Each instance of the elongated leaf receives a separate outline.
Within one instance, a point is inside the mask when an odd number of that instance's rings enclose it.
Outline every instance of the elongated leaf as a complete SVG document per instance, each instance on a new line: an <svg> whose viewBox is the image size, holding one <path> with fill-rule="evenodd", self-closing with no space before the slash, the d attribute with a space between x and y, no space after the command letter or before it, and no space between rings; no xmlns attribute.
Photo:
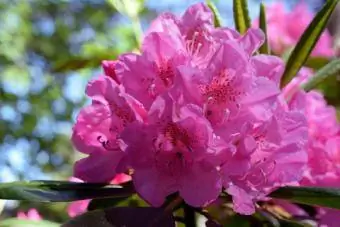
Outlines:
<svg viewBox="0 0 340 227"><path fill-rule="evenodd" d="M268 43L267 27L266 16L265 7L263 3L261 3L260 6L260 21L259 26L260 24L260 29L264 32L265 36L265 41L261 47L260 46L260 50L259 48L260 53L266 54L270 54L270 51Z"/></svg>
<svg viewBox="0 0 340 227"><path fill-rule="evenodd" d="M326 26L329 19L337 4L340 0L329 0L324 6L317 14L304 32L294 49L288 60L284 73L281 80L281 87L283 87L291 81L300 69L303 66L318 40Z"/></svg>
<svg viewBox="0 0 340 227"><path fill-rule="evenodd" d="M303 204L319 206L331 208L335 208L340 209L340 189L332 188L328 188L306 187L282 187L275 191L270 194L269 197L282 199L289 200L289 201Z"/></svg>
<svg viewBox="0 0 340 227"><path fill-rule="evenodd" d="M112 198L96 199L92 199L88 206L87 210L89 211L97 209L101 209L113 207L148 207L149 205L142 199L136 194L131 195L133 196L126 197Z"/></svg>
<svg viewBox="0 0 340 227"><path fill-rule="evenodd" d="M327 78L331 76L335 76L336 74L340 72L340 59L338 59L331 61L331 62L316 72L312 78L305 84L304 83L303 87L305 91L309 91L313 89L320 83Z"/></svg>
<svg viewBox="0 0 340 227"><path fill-rule="evenodd" d="M89 57L76 56L66 59L61 60L56 62L52 65L52 72L57 72L57 73L61 72L74 71L87 68L98 68L103 60L114 59L116 55L105 54L101 54L103 55L98 55L94 57L89 56Z"/></svg>
<svg viewBox="0 0 340 227"><path fill-rule="evenodd" d="M330 59L323 57L316 57L312 56L308 58L304 65L305 66L311 68L316 71L317 70L318 70L325 66L329 63L330 63L331 59Z"/></svg>
<svg viewBox="0 0 340 227"><path fill-rule="evenodd" d="M235 25L237 30L242 34L244 34L250 27L250 20L247 3L247 0L233 0L233 12Z"/></svg>
<svg viewBox="0 0 340 227"><path fill-rule="evenodd" d="M219 12L217 8L213 2L211 1L213 0L208 0L206 1L208 6L211 10L213 12L214 18L214 23L215 27L221 27L222 25L222 20Z"/></svg>
<svg viewBox="0 0 340 227"><path fill-rule="evenodd" d="M1 220L0 223L0 227L58 227L61 225L57 223L44 220L40 221L26 220L22 220L14 218L10 218L12 219Z"/></svg>
<svg viewBox="0 0 340 227"><path fill-rule="evenodd" d="M63 225L61 227L87 227L100 226L105 227L126 226L130 227L151 226L171 227L175 227L175 223L174 219L170 213L165 213L163 209L159 208L145 207L129 208L131 207L121 207L119 208L112 208L103 210L99 210L88 212L71 220Z"/></svg>
<svg viewBox="0 0 340 227"><path fill-rule="evenodd" d="M15 200L21 200L43 202L49 202L70 201L87 199L96 198L119 197L124 197L133 194L133 187L127 183L125 187L117 185L111 185L92 183L78 183L74 182L52 181L33 181L31 182L20 182L4 183L0 184L0 199Z"/></svg>

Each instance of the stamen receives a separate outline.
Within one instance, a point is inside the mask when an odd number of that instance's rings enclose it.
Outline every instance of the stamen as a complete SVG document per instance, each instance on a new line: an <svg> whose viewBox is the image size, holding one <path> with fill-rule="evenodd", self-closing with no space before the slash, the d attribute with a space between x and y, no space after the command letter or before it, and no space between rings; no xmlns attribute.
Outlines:
<svg viewBox="0 0 340 227"><path fill-rule="evenodd" d="M104 148L109 151L116 150L117 148L117 147L116 143L111 143L113 142L109 140L102 136L98 136L97 139L98 142L101 143Z"/></svg>

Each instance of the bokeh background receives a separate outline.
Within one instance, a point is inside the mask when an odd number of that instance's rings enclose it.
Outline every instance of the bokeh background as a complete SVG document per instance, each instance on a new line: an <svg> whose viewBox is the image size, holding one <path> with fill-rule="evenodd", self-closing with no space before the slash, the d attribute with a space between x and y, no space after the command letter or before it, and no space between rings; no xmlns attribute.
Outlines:
<svg viewBox="0 0 340 227"><path fill-rule="evenodd" d="M180 15L189 5L199 1L187 0L152 0L138 1L142 7L138 16L139 20L122 15L118 12L110 1L100 0L0 0L0 182L37 179L66 180L72 175L72 164L79 158L79 154L73 149L70 140L72 125L79 110L87 101L83 91L89 78L97 76L101 73L100 61L104 59L113 59L120 53L130 51L137 48L136 34L147 27L150 21L163 11L172 11ZM0 205L2 212L0 218L15 216L18 210L26 210L30 207L36 207L44 218L57 221L64 221L67 217L65 209L67 203L47 204L21 203L10 201L0 201ZM225 25L233 26L231 0L214 1L218 7ZM249 7L252 18L258 17L259 1L249 0ZM305 0L313 11L317 11L322 4L322 0ZM333 91L328 94L328 100L337 106L337 94ZM288 9L299 1L285 0ZM267 0L262 2L268 3L275 2ZM137 27L140 21L141 28Z"/></svg>

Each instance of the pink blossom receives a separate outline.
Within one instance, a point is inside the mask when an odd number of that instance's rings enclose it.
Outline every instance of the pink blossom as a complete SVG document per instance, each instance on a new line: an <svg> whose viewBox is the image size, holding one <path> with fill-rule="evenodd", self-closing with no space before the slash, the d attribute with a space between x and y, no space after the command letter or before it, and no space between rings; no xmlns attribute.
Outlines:
<svg viewBox="0 0 340 227"><path fill-rule="evenodd" d="M155 32L171 34L176 39L182 40L178 43L191 59L191 63L198 67L204 66L212 55L214 50L217 48L216 44L218 40L212 35L218 30L214 28L213 21L213 15L209 8L204 3L199 3L189 7L183 15L183 16L179 18L171 13L163 13L152 22L150 27L146 33L147 35Z"/></svg>
<svg viewBox="0 0 340 227"><path fill-rule="evenodd" d="M302 112L307 116L309 140L307 149L309 158L308 165L305 175L304 184L314 184L324 176L337 170L337 168L333 165L338 161L337 147L336 138L340 128L336 116L336 111L334 107L328 105L320 92L314 90L307 93L302 92L300 87L307 79L311 77L312 72L307 69L302 69L299 74L298 77L294 78L285 88L283 92L285 98L289 100L289 104L290 108L295 108L299 105L305 106Z"/></svg>
<svg viewBox="0 0 340 227"><path fill-rule="evenodd" d="M127 92L137 99L148 109L157 96L168 90L173 85L176 75L176 67L179 65L186 64L187 59L181 45L174 43L175 40L170 35L161 33L151 33L144 39L142 47L142 54L140 55L131 53L122 55L119 58L116 64L116 74Z"/></svg>
<svg viewBox="0 0 340 227"><path fill-rule="evenodd" d="M278 54L282 54L288 49L294 47L307 27L311 21L313 17L313 15L309 9L307 4L302 1L293 8L291 12L285 9L284 3L281 1L267 7L266 13L267 11L267 24L269 43L274 52ZM327 30L322 35L312 52L312 56L321 56L330 57L334 55L334 51L332 49L332 40L331 36ZM254 23L255 26L258 26L258 19Z"/></svg>
<svg viewBox="0 0 340 227"><path fill-rule="evenodd" d="M116 61L105 60L103 61L102 62L102 67L104 71L105 75L111 78L117 82L118 84L119 82L117 78L117 76L115 72L115 67Z"/></svg>
<svg viewBox="0 0 340 227"><path fill-rule="evenodd" d="M20 211L17 213L17 217L18 219L27 220L31 220L38 221L42 220L42 218L38 211L36 209L32 208L30 209L26 212Z"/></svg>
<svg viewBox="0 0 340 227"><path fill-rule="evenodd" d="M90 82L87 88L87 95L93 100L91 105L80 111L72 138L77 150L89 155L75 164L75 175L86 181L111 181L116 174L132 169L132 180L138 194L153 206L161 206L168 195L177 192L190 205L197 207L204 206L216 199L224 187L229 194L233 196L235 211L245 214L254 213L254 202L264 197L274 188L300 181L307 159L305 148L307 137L307 123L302 110L305 104L288 105L280 91L279 84L284 65L280 58L264 55L253 55L263 43L264 35L260 29L250 29L243 35L229 28L214 28L212 14L207 6L201 3L191 6L181 18L166 12L154 21L144 37L140 54L130 53L122 54L115 62L103 62L105 76Z"/></svg>
<svg viewBox="0 0 340 227"><path fill-rule="evenodd" d="M300 86L311 76L311 71L303 70L284 90L284 96L290 100L289 104L292 109L304 102L304 109L302 112L307 116L309 138L307 150L308 154L308 160L307 167L304 172L304 177L300 183L305 186L330 187L339 187L340 177L339 171L340 163L340 128L336 116L336 111L334 107L328 105L322 94L318 91L314 90L306 93L299 91ZM331 209L321 208L317 208L319 221L318 226L329 227L338 226L339 211Z"/></svg>
<svg viewBox="0 0 340 227"><path fill-rule="evenodd" d="M189 67L179 67L182 83L177 89L183 91L185 99L202 106L206 117L214 126L222 125L229 121L234 121L240 116L246 112L252 111L256 115L263 114L264 110L265 104L273 104L276 100L279 90L275 84L262 75L256 75L247 51L235 40L230 40L224 42L211 59L205 70L196 70Z"/></svg>
<svg viewBox="0 0 340 227"><path fill-rule="evenodd" d="M269 192L277 187L299 182L302 177L304 167L307 161L307 155L305 151L305 145L307 141L307 127L304 116L301 113L292 111L286 111L282 108L278 108L277 112L272 117L269 121L256 125L246 124L243 126L244 131L236 137L234 143L238 151L227 159L222 167L224 179L224 186L233 197L235 211L245 214L249 214L253 213L255 208L252 201L263 197Z"/></svg>
<svg viewBox="0 0 340 227"><path fill-rule="evenodd" d="M157 98L153 104L149 112L149 125L135 125L126 130L122 137L128 146L126 150L131 166L135 170L132 179L137 191L144 199L154 206L159 206L163 204L165 197L171 193L178 191L183 199L189 204L193 206L202 206L216 199L220 192L222 187L220 178L216 167L208 158L217 155L215 151L211 149L213 141L212 134L212 129L208 121L205 119L201 109L193 105L178 107L169 96L165 95ZM201 182L204 178L204 184Z"/></svg>
<svg viewBox="0 0 340 227"><path fill-rule="evenodd" d="M112 180L116 173L116 168L123 154L124 143L119 138L120 133L126 125L136 120L142 120L143 108L133 98L126 94L121 86L116 84L113 80L107 77L101 77L90 82L86 90L87 95L93 99L92 105L88 106L81 110L78 116L77 121L73 129L72 141L76 148L81 152L89 155L89 156L76 162L75 167L75 176L86 181L99 182L103 182Z"/></svg>

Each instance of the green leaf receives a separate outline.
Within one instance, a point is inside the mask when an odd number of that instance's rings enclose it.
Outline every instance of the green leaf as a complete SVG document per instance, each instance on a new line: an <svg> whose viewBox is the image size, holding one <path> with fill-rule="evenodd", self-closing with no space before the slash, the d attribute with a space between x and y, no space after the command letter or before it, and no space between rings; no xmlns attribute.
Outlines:
<svg viewBox="0 0 340 227"><path fill-rule="evenodd" d="M237 214L235 215L231 216L233 217L228 218L228 222L223 226L236 227L251 227L251 223L249 219L246 218L242 215Z"/></svg>
<svg viewBox="0 0 340 227"><path fill-rule="evenodd" d="M171 212L167 213L163 209L159 208L147 207L139 207L135 208L127 207L121 207L119 208L113 208L102 210L97 210L88 212L73 219L61 226L64 227L68 227L91 226L101 226L105 227L124 226L134 227L145 226L154 226L171 227L175 227L175 222Z"/></svg>
<svg viewBox="0 0 340 227"><path fill-rule="evenodd" d="M131 195L133 196L125 197L113 198L95 199L91 200L88 206L87 210L89 211L98 209L102 209L112 207L148 207L149 205L142 199L136 194Z"/></svg>
<svg viewBox="0 0 340 227"><path fill-rule="evenodd" d="M305 91L309 91L313 89L320 83L327 78L331 76L336 76L336 74L340 72L340 59L338 59L331 61L331 62L316 72L312 78L305 84L304 83L303 87Z"/></svg>
<svg viewBox="0 0 340 227"><path fill-rule="evenodd" d="M44 220L40 221L26 220L22 220L14 218L9 219L1 220L0 225L0 227L58 227L61 225L57 223Z"/></svg>
<svg viewBox="0 0 340 227"><path fill-rule="evenodd" d="M328 0L324 6L317 14L304 32L294 49L287 62L286 67L281 80L281 87L283 87L287 84L293 79L300 69L303 66L314 47L326 26L329 19L339 0Z"/></svg>
<svg viewBox="0 0 340 227"><path fill-rule="evenodd" d="M304 66L311 68L314 70L318 70L320 69L326 65L332 60L324 57L318 57L310 56L305 63Z"/></svg>
<svg viewBox="0 0 340 227"><path fill-rule="evenodd" d="M270 194L269 197L283 199L298 203L316 206L320 206L324 207L340 209L340 189L332 188L328 188L306 187L294 187L289 186L283 187L278 189Z"/></svg>
<svg viewBox="0 0 340 227"><path fill-rule="evenodd" d="M70 201L87 199L96 198L119 197L125 197L132 194L134 192L133 188L131 184L125 184L125 186L113 185L102 184L96 183L84 183L56 181L32 181L30 182L23 182L1 183L0 186L0 199L15 200L21 200L41 202L51 202Z"/></svg>
<svg viewBox="0 0 340 227"><path fill-rule="evenodd" d="M265 36L265 41L261 47L260 46L260 50L259 48L260 53L265 54L270 54L270 51L268 43L267 26L266 20L266 16L265 7L263 3L261 3L260 6L260 29L264 32Z"/></svg>
<svg viewBox="0 0 340 227"><path fill-rule="evenodd" d="M213 12L214 18L214 23L215 27L221 27L222 25L222 20L219 12L217 8L213 2L211 1L213 0L208 0L206 1L208 6L211 10Z"/></svg>
<svg viewBox="0 0 340 227"><path fill-rule="evenodd" d="M247 0L233 0L233 12L235 25L237 30L242 34L244 34L250 27L250 20L247 3Z"/></svg>
<svg viewBox="0 0 340 227"><path fill-rule="evenodd" d="M107 54L102 54L104 55L98 55L94 57L90 56L86 57L76 56L65 59L58 61L53 64L52 65L52 72L62 72L73 71L82 69L87 68L98 68L103 60L114 59L115 55Z"/></svg>

